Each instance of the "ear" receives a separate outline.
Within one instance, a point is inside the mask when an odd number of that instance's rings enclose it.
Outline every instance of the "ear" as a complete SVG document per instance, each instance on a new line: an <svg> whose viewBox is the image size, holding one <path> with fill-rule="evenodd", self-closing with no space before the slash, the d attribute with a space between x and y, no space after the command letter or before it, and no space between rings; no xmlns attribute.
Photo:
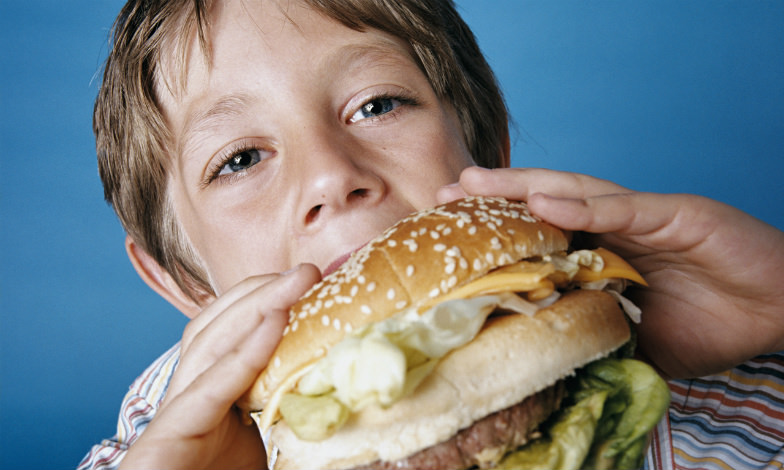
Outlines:
<svg viewBox="0 0 784 470"><path fill-rule="evenodd" d="M193 319L201 312L202 308L199 304L188 296L177 284L172 277L156 260L137 244L130 236L126 236L125 245L126 251L133 266L139 275L146 284L189 318Z"/></svg>

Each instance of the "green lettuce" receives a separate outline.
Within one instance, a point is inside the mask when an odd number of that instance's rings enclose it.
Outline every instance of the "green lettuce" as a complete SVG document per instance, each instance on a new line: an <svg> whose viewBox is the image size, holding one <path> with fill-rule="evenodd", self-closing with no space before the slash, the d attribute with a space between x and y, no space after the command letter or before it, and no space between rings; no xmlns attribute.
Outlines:
<svg viewBox="0 0 784 470"><path fill-rule="evenodd" d="M533 441L507 456L499 464L499 468L515 468L538 469L554 468L565 469L611 469L640 468L646 447L648 435L665 413L669 403L669 391L667 385L651 367L637 360L608 358L591 363L580 371L569 386L570 392L566 406L554 419L541 438Z"/></svg>

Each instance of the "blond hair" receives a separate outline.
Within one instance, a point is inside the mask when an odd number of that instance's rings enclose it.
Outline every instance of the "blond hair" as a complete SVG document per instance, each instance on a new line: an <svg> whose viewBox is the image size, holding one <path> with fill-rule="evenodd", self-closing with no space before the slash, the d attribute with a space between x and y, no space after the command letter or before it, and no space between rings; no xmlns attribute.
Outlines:
<svg viewBox="0 0 784 470"><path fill-rule="evenodd" d="M205 56L209 57L207 13L211 5L211 0L130 0L123 8L115 21L110 51L104 69L103 81L96 100L93 121L99 169L106 200L111 204L128 234L171 275L183 291L198 302L212 292L207 274L180 226L167 195L168 174L173 157L172 137L163 117L157 89L162 83L162 61L174 57L183 74L187 44L196 33ZM312 8L356 31L371 28L389 33L408 43L437 96L451 104L457 112L466 145L478 165L489 167L507 166L509 161L509 143L507 113L499 87L470 30L457 12L452 0L305 0Z"/></svg>

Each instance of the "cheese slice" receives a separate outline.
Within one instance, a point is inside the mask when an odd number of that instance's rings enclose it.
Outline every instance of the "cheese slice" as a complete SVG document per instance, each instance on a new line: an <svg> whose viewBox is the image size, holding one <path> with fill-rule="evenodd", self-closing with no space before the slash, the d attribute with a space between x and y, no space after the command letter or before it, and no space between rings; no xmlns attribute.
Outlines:
<svg viewBox="0 0 784 470"><path fill-rule="evenodd" d="M604 266L602 270L597 272L582 266L572 280L580 282L590 282L610 278L619 278L633 281L644 286L648 285L641 275L635 269L619 256L609 250L602 248L592 250L604 260Z"/></svg>
<svg viewBox="0 0 784 470"><path fill-rule="evenodd" d="M522 261L499 269L463 286L457 288L442 296L435 298L421 307L420 311L442 302L455 299L476 297L482 295L503 292L526 292L548 287L553 284L546 278L555 272L555 268L552 263L541 261Z"/></svg>
<svg viewBox="0 0 784 470"><path fill-rule="evenodd" d="M566 280L563 273L557 271L553 263L546 261L523 261L500 268L474 281L455 289L444 295L431 300L421 307L420 312L438 303L459 298L469 298L477 296L502 292L530 292L538 290L552 291L553 283L550 278ZM599 248L591 251L603 259L603 268L597 271L585 266L581 266L570 280L578 282L590 282L610 278L616 278L627 279L638 283L647 286L646 282L635 269L619 256L603 248Z"/></svg>

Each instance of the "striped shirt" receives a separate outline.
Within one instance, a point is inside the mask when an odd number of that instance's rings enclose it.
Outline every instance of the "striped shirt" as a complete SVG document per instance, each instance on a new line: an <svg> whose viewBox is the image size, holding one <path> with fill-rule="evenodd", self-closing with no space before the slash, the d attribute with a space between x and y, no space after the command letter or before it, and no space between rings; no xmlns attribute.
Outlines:
<svg viewBox="0 0 784 470"><path fill-rule="evenodd" d="M669 414L658 426L646 459L647 469L708 469L712 470L753 469L784 469L784 351L776 354L760 356L724 373L691 380L675 380L669 382L672 399Z"/></svg>
<svg viewBox="0 0 784 470"><path fill-rule="evenodd" d="M714 469L719 470L742 469L784 469L784 351L776 354L760 356L724 373L692 380L675 380L669 382L672 398L669 412L656 428L645 459L644 469ZM138 437L155 414L164 396L172 374L179 360L180 349L178 343L157 360L132 384L122 404L116 435L93 447L80 464L79 469L112 469L118 466L127 449Z"/></svg>
<svg viewBox="0 0 784 470"><path fill-rule="evenodd" d="M128 448L144 430L155 414L164 397L172 375L179 361L181 346L177 343L148 367L132 384L121 405L117 428L117 432L113 438L103 440L99 445L94 445L78 466L78 470L89 469L113 469L118 466Z"/></svg>

